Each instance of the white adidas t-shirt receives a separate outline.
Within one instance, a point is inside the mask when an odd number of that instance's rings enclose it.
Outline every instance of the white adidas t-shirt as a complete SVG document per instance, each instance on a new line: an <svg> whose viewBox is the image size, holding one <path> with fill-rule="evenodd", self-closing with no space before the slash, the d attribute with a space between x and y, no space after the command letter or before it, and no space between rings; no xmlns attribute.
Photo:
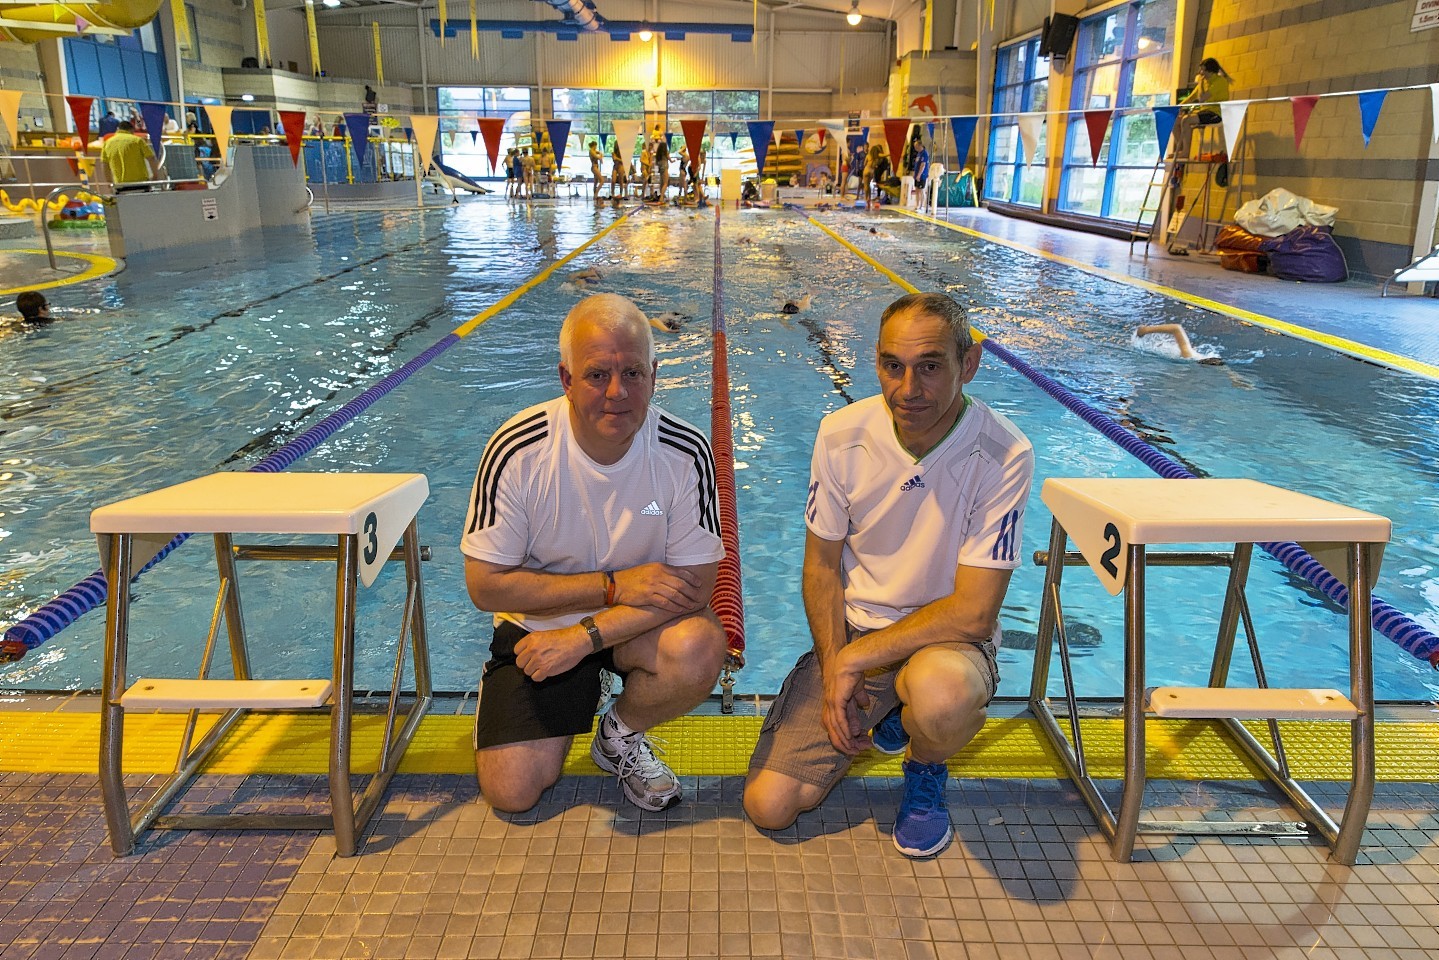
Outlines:
<svg viewBox="0 0 1439 960"><path fill-rule="evenodd" d="M612 466L596 463L582 450L572 434L569 401L562 396L517 413L496 432L485 448L473 487L461 542L464 555L494 563L563 574L622 569L656 561L687 567L719 561L725 553L720 537L713 457L707 438L698 429L652 405L626 456ZM572 626L591 610L546 617L497 611L496 620L509 620L530 631Z"/></svg>
<svg viewBox="0 0 1439 960"><path fill-rule="evenodd" d="M872 396L829 414L821 423L814 449L806 513L807 528L824 540L846 540L842 555L846 617L851 626L864 631L883 628L930 602L952 594L958 565L1013 569L1018 567L1023 515L1033 474L1033 451L1028 439L1007 419L971 396L960 421L943 441L918 462L900 443L882 396Z"/></svg>

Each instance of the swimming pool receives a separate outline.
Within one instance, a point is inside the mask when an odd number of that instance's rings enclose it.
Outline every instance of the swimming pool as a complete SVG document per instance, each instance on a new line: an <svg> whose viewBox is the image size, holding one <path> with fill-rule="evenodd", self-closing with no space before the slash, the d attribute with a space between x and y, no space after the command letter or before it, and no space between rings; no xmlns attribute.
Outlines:
<svg viewBox="0 0 1439 960"><path fill-rule="evenodd" d="M0 579L6 622L94 570L98 558L86 528L90 506L214 470L251 464L613 221L615 212L580 203L530 208L485 199L448 211L338 214L316 220L310 235L272 236L215 264L212 250L132 268L103 285L68 289L54 301L101 312L0 343L6 376L0 408L5 438ZM1202 475L1251 476L1387 514L1396 526L1377 592L1434 630L1439 541L1433 485L1435 386L1081 272L894 215L820 217L922 289L948 289L973 304L974 323ZM807 640L798 591L802 501L814 428L825 411L875 391L871 350L879 311L901 291L846 250L794 214L726 213L723 240L749 661L737 689L771 693ZM436 548L425 574L437 687L470 689L485 657L488 628L466 599L456 538L481 445L510 412L557 392L554 339L560 319L581 293L551 280L463 340L292 469L422 470L433 492L420 518L422 540ZM644 210L574 260L607 271L602 288L631 295L652 313L675 309L692 317L677 336L660 338L660 403L707 428L712 216ZM1015 420L1036 444L1037 472L1023 555L1046 544L1049 516L1038 499L1038 480L1061 475L1147 476L1147 470L989 356L972 389ZM1253 601L1272 683L1341 686L1347 646L1341 621L1276 563L1264 558L1251 575ZM156 672L173 662L172 638L198 650L214 597L177 586L209 572L208 543L186 545L140 582L131 667ZM328 660L329 607L284 608L296 591L330 589L324 570L242 568L247 611L288 610L255 636L257 670L278 672ZM4 688L71 689L98 686L103 615L95 612L0 673ZM1151 573L1151 630L1155 637L1210 633L1222 580L1217 573ZM1120 692L1119 605L1075 575L1066 614L1094 627L1078 666L1087 688ZM1016 574L1003 615L1014 642L1002 653L1003 695L1026 693L1041 571L1028 565ZM1376 688L1383 699L1431 699L1439 690L1428 667L1379 638ZM1222 368L1180 363L1132 338L1136 322L1184 322L1197 346L1225 357ZM1188 682L1205 675L1204 654L1179 645L1151 658L1151 682ZM388 577L365 598L364 630L383 631L400 596ZM358 683L388 685L387 654L362 636ZM777 312L785 297L813 291L814 307L791 318Z"/></svg>

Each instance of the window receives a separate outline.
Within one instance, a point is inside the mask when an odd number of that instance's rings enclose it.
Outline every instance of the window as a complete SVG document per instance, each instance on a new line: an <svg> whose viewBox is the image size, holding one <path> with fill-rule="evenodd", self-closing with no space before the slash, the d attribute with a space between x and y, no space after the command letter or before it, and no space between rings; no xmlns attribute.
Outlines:
<svg viewBox="0 0 1439 960"><path fill-rule="evenodd" d="M1170 82L1177 0L1138 0L1081 21L1075 51L1075 73L1070 106L1071 110L1142 108L1171 104ZM1152 112L1142 109L1126 114L1115 114L1101 148L1099 163L1093 165L1085 123L1080 113L1070 114L1062 168L1059 210L1126 222L1138 221L1159 158ZM1146 211L1144 217L1152 220L1153 211Z"/></svg>
<svg viewBox="0 0 1439 960"><path fill-rule="evenodd" d="M753 165L753 146L749 137L747 121L759 119L759 90L668 91L666 130L681 135L680 119L706 119L705 140L706 174L715 176L719 170L739 167L744 160Z"/></svg>
<svg viewBox="0 0 1439 960"><path fill-rule="evenodd" d="M503 159L510 147L530 145L528 121L531 106L530 91L528 87L441 87L437 89L440 121L438 146L444 162L470 177L503 176ZM522 123L507 124L502 136L495 170L491 171L486 146L475 122L478 117L502 117L508 120L520 114ZM470 131L476 131L476 136L470 137Z"/></svg>
<svg viewBox="0 0 1439 960"><path fill-rule="evenodd" d="M169 102L170 93L157 20L123 36L104 35L62 38L70 93L96 97L92 119L95 123L109 109L122 119L137 111L132 101Z"/></svg>
<svg viewBox="0 0 1439 960"><path fill-rule="evenodd" d="M1000 48L997 55L995 84L985 185L985 198L1039 208L1043 198L1048 123L1042 126L1038 142L1027 164L1023 162L1017 114L1024 112L1041 112L1047 109L1049 62L1038 55L1039 37Z"/></svg>
<svg viewBox="0 0 1439 960"><path fill-rule="evenodd" d="M575 143L586 144L598 135L612 138L614 134L613 120L642 120L644 116L643 90L610 90L567 88L556 88L551 91L553 116L557 119L572 121L571 133ZM572 148L567 151L563 174L587 176L589 171L588 146L581 149ZM608 159L603 174L608 176ZM635 145L628 145L630 155ZM607 158L610 151L603 151Z"/></svg>

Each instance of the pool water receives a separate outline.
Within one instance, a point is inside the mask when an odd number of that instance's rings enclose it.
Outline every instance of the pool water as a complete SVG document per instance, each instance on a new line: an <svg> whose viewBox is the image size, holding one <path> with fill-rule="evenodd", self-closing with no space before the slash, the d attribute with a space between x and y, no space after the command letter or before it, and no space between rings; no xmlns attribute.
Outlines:
<svg viewBox="0 0 1439 960"><path fill-rule="evenodd" d="M445 211L331 214L304 234L270 236L215 263L212 250L131 267L110 281L57 293L57 305L98 311L1 341L0 599L6 624L91 572L98 563L87 515L92 506L219 469L244 469L615 220L616 212L579 203L529 209L488 198ZM971 305L974 324L1201 475L1253 477L1391 516L1396 528L1376 592L1432 629L1439 627L1433 423L1439 392L1433 385L1010 249L896 216L831 214L820 218L922 289L945 289ZM471 690L486 656L489 621L469 604L456 543L475 467L488 435L515 410L558 393L555 340L561 318L583 293L560 281L565 273L594 264L606 274L599 289L628 294L652 315L671 309L689 316L678 335L659 335L659 404L708 430L713 215L643 210L357 418L292 470L424 471L433 491L420 516L421 539L435 548L424 575L436 688ZM824 413L877 390L871 357L879 312L903 291L793 213L726 212L722 231L748 652L737 690L771 694L808 640L799 594L803 498L814 431ZM970 390L1019 424L1036 446L1036 476L1022 556L1047 545L1049 517L1037 494L1044 476L1149 476L1149 471L989 355ZM333 574L322 565L242 565L241 583L259 675L327 673ZM1272 684L1346 686L1345 624L1326 601L1267 557L1256 557L1249 591ZM195 660L214 604L208 539L196 538L139 581L132 628L131 673L164 673ZM1203 681L1224 580L1221 572L1157 570L1150 573L1150 683ZM1087 691L1119 694L1122 610L1081 567L1066 578L1066 612L1082 644L1075 668ZM103 616L98 610L0 673L0 687L34 689L91 688L99 685ZM1027 693L1042 571L1028 562L1014 576L1003 614L1010 641L1001 654L1002 696ZM388 687L402 586L390 573L362 595L359 685ZM1426 700L1439 693L1430 668L1376 635L1376 688L1381 699ZM1223 367L1185 363L1132 330L1139 323L1183 322L1199 352L1223 357ZM810 310L787 317L779 305L809 291Z"/></svg>

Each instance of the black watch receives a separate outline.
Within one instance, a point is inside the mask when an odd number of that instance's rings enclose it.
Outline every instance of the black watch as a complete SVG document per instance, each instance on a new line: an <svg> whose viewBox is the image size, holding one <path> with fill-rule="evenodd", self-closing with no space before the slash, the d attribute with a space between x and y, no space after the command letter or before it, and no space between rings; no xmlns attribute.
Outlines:
<svg viewBox="0 0 1439 960"><path fill-rule="evenodd" d="M593 652L600 652L604 647L604 639L597 624L592 616L586 616L580 619L580 625L584 627L590 637L593 647Z"/></svg>

